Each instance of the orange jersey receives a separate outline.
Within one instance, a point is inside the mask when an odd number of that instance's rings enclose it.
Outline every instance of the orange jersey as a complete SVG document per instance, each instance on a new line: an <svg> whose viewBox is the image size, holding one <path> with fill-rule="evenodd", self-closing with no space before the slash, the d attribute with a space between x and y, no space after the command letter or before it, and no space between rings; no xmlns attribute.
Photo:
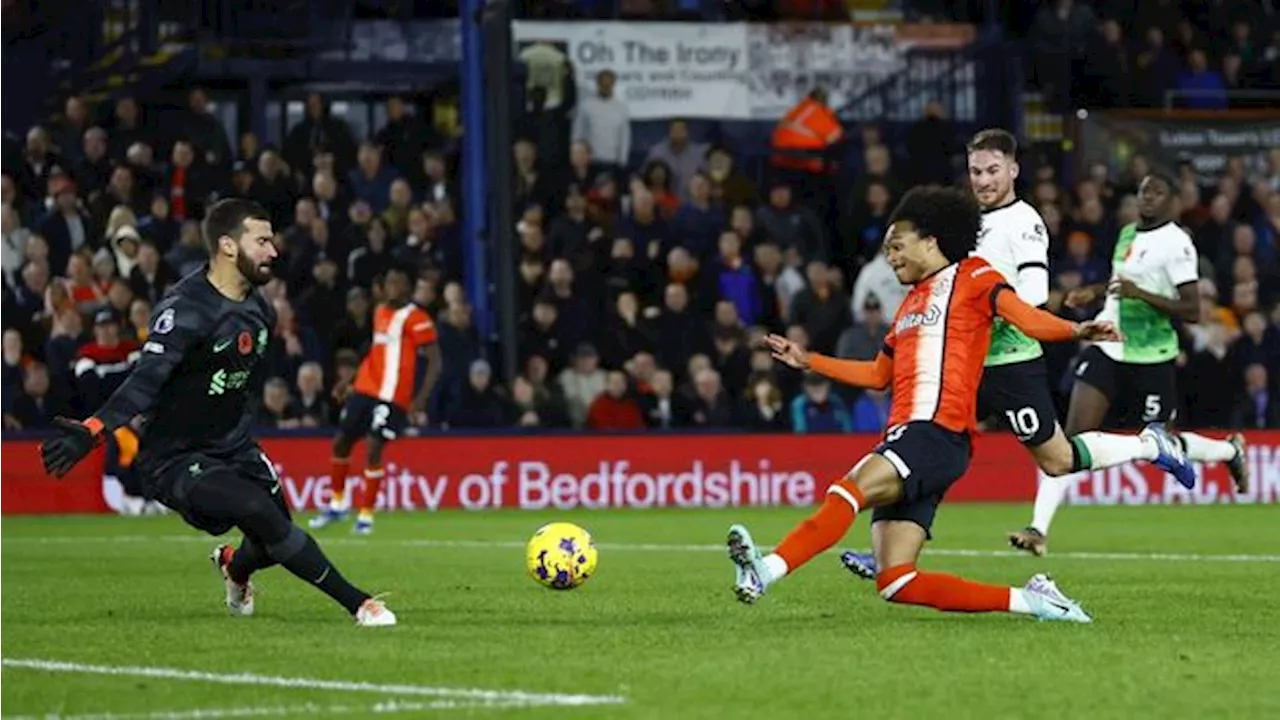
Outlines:
<svg viewBox="0 0 1280 720"><path fill-rule="evenodd" d="M373 321L373 342L359 368L354 387L356 392L393 403L406 410L410 407L414 390L419 348L436 342L436 328L429 314L416 305L411 303L398 309L384 304L375 311Z"/></svg>
<svg viewBox="0 0 1280 720"><path fill-rule="evenodd" d="M892 383L892 403L888 425L893 426L912 421L930 421L957 433L975 428L976 399L990 338L999 290L1007 285L998 271L981 258L971 257L943 269L913 287L904 300L885 340L885 352L893 358Z"/></svg>

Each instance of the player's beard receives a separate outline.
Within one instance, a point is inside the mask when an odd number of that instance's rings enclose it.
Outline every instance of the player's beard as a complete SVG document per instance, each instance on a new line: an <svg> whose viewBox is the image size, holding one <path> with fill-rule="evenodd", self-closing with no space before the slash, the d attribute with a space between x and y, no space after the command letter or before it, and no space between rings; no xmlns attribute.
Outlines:
<svg viewBox="0 0 1280 720"><path fill-rule="evenodd" d="M254 286L262 286L269 282L272 278L270 263L263 265L256 264L248 257L246 253L242 252L237 256L236 262L237 270Z"/></svg>

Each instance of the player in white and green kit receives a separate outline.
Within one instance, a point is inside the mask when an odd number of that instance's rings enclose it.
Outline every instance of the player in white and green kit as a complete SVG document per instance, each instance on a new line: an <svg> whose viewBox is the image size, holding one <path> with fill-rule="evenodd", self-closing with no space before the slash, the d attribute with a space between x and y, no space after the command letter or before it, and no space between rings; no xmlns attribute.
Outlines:
<svg viewBox="0 0 1280 720"><path fill-rule="evenodd" d="M978 396L978 419L994 418L1014 434L1031 453L1045 476L1051 477L1117 465L1136 460L1148 460L1176 475L1194 480L1194 473L1172 437L1157 423L1150 424L1139 436L1094 432L1099 425L1074 426L1068 421L1066 431L1059 425L1040 344L998 319L992 334ZM1013 135L1003 130L991 129L978 132L968 144L969 179L979 204L983 209L983 223L975 253L997 268L1023 301L1038 307L1047 302L1049 290L1047 229L1035 208L1017 198L1013 186L1019 170L1016 160L1017 143ZM863 577L874 577L876 569L871 555L847 552L841 558L849 570ZM1019 543L1023 531L1008 536L1015 547L1033 550ZM1044 554L1045 547L1042 538L1034 554Z"/></svg>
<svg viewBox="0 0 1280 720"><path fill-rule="evenodd" d="M1113 277L1106 286L1091 286L1073 291L1065 302L1070 307L1085 307L1105 295L1104 306L1097 319L1115 322L1125 341L1094 344L1081 353L1067 417L1067 427L1101 427L1111 415L1121 427L1132 427L1141 423L1172 422L1176 415L1176 359L1179 353L1179 342L1173 319L1196 323L1200 316L1197 252L1189 235L1176 224L1171 180L1155 175L1145 177L1139 189L1140 223L1121 229L1113 258ZM1198 462L1226 462L1238 491L1247 488L1248 476L1243 435L1235 434L1218 441L1194 433L1179 432L1176 437L1187 458ZM1034 552L1037 546L1042 547L1053 517L1075 477L1044 478L1038 491L1032 525L1011 538L1015 545Z"/></svg>

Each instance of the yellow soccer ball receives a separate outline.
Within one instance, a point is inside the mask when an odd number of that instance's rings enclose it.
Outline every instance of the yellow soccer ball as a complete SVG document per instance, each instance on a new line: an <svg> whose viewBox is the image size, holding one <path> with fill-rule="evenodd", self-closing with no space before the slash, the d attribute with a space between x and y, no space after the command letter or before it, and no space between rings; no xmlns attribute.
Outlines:
<svg viewBox="0 0 1280 720"><path fill-rule="evenodd" d="M545 525L537 530L527 545L526 564L530 576L543 586L558 590L569 590L580 586L594 575L598 559L598 553L590 533L576 524L565 522L556 522Z"/></svg>

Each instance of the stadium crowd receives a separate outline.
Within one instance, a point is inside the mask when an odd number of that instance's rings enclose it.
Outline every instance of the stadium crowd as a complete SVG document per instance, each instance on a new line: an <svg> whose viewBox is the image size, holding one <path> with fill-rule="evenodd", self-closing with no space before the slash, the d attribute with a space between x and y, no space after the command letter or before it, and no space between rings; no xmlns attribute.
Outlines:
<svg viewBox="0 0 1280 720"><path fill-rule="evenodd" d="M884 393L855 391L776 367L758 343L764 332L779 332L816 351L869 360L878 348L904 292L878 251L887 218L904 189L943 166L964 140L935 111L890 146L872 124L850 133L859 167L856 183L839 189L839 217L825 217L790 176L753 177L737 149L704 141L684 120L672 120L665 138L648 148L632 148L631 118L606 71L593 89L574 90L553 110L535 90L525 106L513 152L518 219L510 241L518 244L519 376L499 379L489 363L462 285L462 254L459 198L456 142L415 117L400 97L386 100L387 123L370 138L358 138L316 93L280 148L266 147L250 132L230 139L200 89L190 91L185 123L155 128L136 99L124 97L101 109L69 97L60 122L5 141L3 171L3 420L5 429L39 429L61 414L82 416L94 410L125 377L146 337L148 313L172 282L200 267L206 257L197 222L213 197L253 197L271 212L281 256L266 292L278 312L261 399L260 422L264 428L323 427L336 423L335 383L351 378L370 339L370 310L380 299L379 275L394 263L413 269L416 301L436 318L445 367L427 415L436 428L737 428L802 432L882 430L890 401ZM1182 328L1180 423L1201 427L1280 427L1280 152L1274 148L1265 171L1251 175L1238 157L1212 185L1200 184L1188 167L1180 188L1181 218L1200 251L1203 320ZM1022 193L1043 215L1051 240L1052 310L1070 315L1061 299L1078 285L1106 281L1116 231L1136 218L1135 188L1147 161L1137 156L1118 177L1100 164L1068 186L1050 162L1024 161ZM1075 347L1046 349L1061 399L1069 392ZM1143 87L1139 71L1129 68L1126 82Z"/></svg>

